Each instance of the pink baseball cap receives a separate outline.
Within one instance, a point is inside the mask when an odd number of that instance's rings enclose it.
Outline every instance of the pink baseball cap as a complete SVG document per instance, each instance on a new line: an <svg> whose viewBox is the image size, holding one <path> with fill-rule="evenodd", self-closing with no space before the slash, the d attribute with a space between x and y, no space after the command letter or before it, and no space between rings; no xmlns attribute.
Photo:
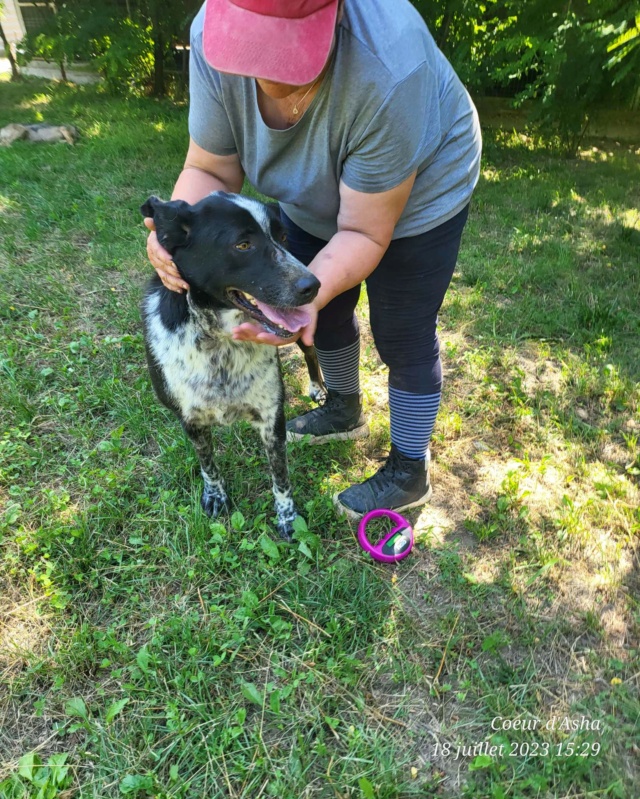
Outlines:
<svg viewBox="0 0 640 799"><path fill-rule="evenodd" d="M318 77L325 65L331 50L339 0L207 0L206 5L203 37L204 55L208 63L218 71L295 85L305 85Z"/></svg>

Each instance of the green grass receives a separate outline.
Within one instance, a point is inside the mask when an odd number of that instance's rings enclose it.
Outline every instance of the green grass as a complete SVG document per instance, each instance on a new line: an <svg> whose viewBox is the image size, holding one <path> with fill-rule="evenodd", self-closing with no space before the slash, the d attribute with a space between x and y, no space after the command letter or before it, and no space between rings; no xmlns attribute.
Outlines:
<svg viewBox="0 0 640 799"><path fill-rule="evenodd" d="M0 797L87 797L408 799L412 797L636 797L638 793L638 608L639 336L640 156L632 150L602 142L571 161L526 136L487 133L483 171L453 284L440 318L447 387L433 446L434 500L413 517L419 540L413 555L393 569L375 565L358 550L351 527L333 516L331 493L373 472L388 443L385 373L368 335L361 355L365 398L373 436L367 441L289 450L297 503L306 516L292 547L275 541L267 467L257 437L245 426L218 431L219 462L234 502L233 516L212 522L200 512L198 464L176 422L154 399L146 373L137 306L148 273L139 205L152 193L168 196L185 152L186 107L109 98L95 90L30 82L0 85L0 122L74 122L82 134L76 147L16 145L0 151L0 376ZM290 349L283 356L291 416L307 405L302 360ZM536 729L502 729L497 719L539 719ZM588 721L574 731L563 720Z"/></svg>

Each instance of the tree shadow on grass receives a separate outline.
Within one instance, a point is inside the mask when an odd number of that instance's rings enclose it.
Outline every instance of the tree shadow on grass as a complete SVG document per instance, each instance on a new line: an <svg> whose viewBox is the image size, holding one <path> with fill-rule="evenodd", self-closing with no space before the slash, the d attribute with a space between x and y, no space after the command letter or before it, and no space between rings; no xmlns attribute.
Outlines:
<svg viewBox="0 0 640 799"><path fill-rule="evenodd" d="M604 161L593 161L591 150L579 160L568 161L528 149L518 138L505 148L496 149L490 140L486 154L483 173L460 256L461 294L476 289L470 304L476 313L470 321L456 305L456 298L442 311L447 325L454 328L462 320L468 333L509 341L530 338L561 339L570 346L581 347L606 339L610 355L629 376L637 379L640 360L637 343L638 325L637 298L640 294L637 271L637 245L640 238L640 189L640 157L628 148L614 146Z"/></svg>

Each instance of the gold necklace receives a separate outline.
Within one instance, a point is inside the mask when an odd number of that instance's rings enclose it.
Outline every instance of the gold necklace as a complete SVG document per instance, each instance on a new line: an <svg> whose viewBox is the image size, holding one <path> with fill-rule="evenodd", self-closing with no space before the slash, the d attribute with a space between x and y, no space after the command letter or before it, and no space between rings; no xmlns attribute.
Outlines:
<svg viewBox="0 0 640 799"><path fill-rule="evenodd" d="M314 81L309 88L305 93L302 98L295 103L292 109L292 114L297 116L299 113L299 109L298 107L306 98L319 80L320 76L318 76Z"/></svg>

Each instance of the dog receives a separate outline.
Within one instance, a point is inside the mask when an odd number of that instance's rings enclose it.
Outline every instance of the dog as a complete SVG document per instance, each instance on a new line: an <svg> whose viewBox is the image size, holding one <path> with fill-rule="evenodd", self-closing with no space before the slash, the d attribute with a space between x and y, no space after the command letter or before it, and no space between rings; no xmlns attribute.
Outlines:
<svg viewBox="0 0 640 799"><path fill-rule="evenodd" d="M148 368L157 398L177 416L198 457L204 483L201 504L206 514L213 517L229 507L224 481L215 464L210 426L246 420L259 431L266 451L272 479L278 535L291 541L296 514L287 467L284 392L277 346L232 340L231 329L248 320L258 321L267 331L287 339L309 322L307 313L297 308L314 300L320 286L318 279L285 249L284 229L274 208L244 196L218 191L192 206L183 201L164 202L153 195L141 206L142 215L153 218L159 242L170 254L184 280L190 285L186 295L166 289L157 274L149 281L141 307ZM320 399L325 390L314 347L302 346L311 381L311 394Z"/></svg>
<svg viewBox="0 0 640 799"><path fill-rule="evenodd" d="M9 146L15 141L20 140L27 140L33 142L49 142L66 141L68 144L73 145L78 136L78 131L73 125L61 125L57 126L44 123L40 123L24 125L22 124L12 123L0 129L0 145Z"/></svg>

